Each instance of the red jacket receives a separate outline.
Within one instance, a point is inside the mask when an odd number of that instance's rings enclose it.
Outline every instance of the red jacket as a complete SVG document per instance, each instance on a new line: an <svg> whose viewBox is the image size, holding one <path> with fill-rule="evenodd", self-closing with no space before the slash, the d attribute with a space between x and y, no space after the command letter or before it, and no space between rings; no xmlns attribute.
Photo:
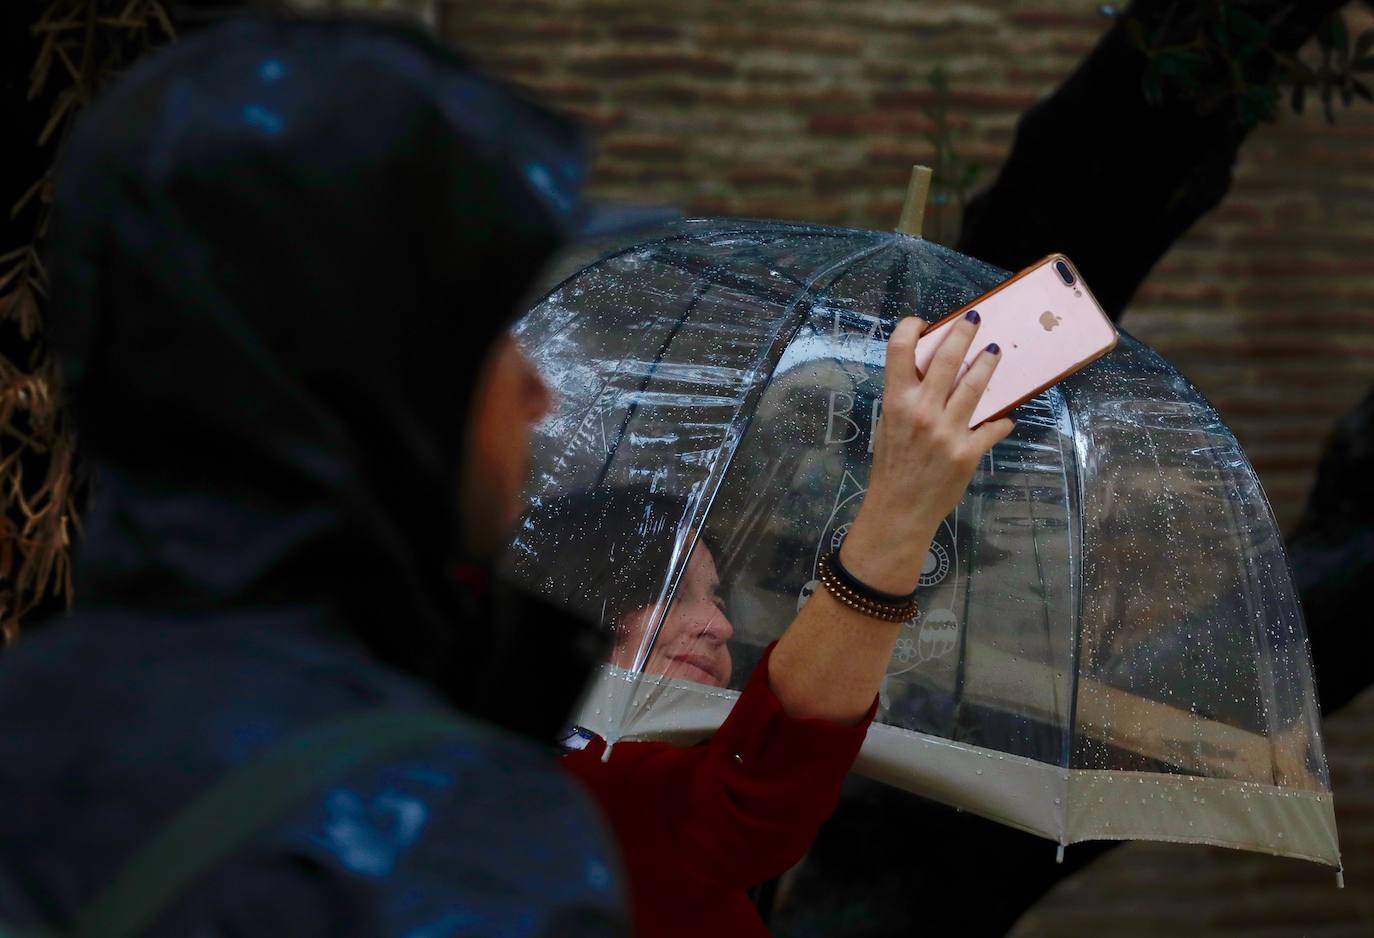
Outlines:
<svg viewBox="0 0 1374 938"><path fill-rule="evenodd" d="M802 858L820 827L836 806L842 781L856 758L876 709L877 700L855 727L818 719L793 719L785 713L766 679L770 645L723 725L709 742L686 748L655 742L617 742L607 763L601 762L605 741L596 737L582 750L565 755L564 764L597 798L619 842L625 865L636 932L642 938L744 938L769 935L745 890L789 869Z"/></svg>

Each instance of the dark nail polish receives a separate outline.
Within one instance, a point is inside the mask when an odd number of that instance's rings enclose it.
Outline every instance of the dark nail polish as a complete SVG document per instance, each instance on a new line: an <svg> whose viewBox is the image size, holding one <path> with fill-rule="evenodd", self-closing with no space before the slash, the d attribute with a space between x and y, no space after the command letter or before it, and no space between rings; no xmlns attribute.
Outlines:
<svg viewBox="0 0 1374 938"><path fill-rule="evenodd" d="M999 354L1001 349L997 343L991 343L986 347L986 351L994 355Z"/></svg>
<svg viewBox="0 0 1374 938"><path fill-rule="evenodd" d="M981 318L977 310L970 310L965 317L967 320L975 324L979 323Z"/></svg>

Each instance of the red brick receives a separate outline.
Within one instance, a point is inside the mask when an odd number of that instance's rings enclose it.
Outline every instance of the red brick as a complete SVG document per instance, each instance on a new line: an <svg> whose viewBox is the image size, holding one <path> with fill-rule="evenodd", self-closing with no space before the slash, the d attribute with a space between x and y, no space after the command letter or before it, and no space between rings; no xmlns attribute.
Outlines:
<svg viewBox="0 0 1374 938"><path fill-rule="evenodd" d="M683 34L682 27L668 23L625 23L612 21L607 27L609 35L614 39L630 41L671 41L681 38Z"/></svg>
<svg viewBox="0 0 1374 938"><path fill-rule="evenodd" d="M867 106L867 97L846 89L823 88L812 91L789 92L787 99L790 110L802 114L829 113L849 113Z"/></svg>
<svg viewBox="0 0 1374 938"><path fill-rule="evenodd" d="M1332 409L1325 401L1308 395L1298 396L1290 396L1280 399L1257 400L1249 398L1215 395L1212 401L1219 412L1226 418L1251 415L1256 416L1280 416L1329 417Z"/></svg>
<svg viewBox="0 0 1374 938"><path fill-rule="evenodd" d="M860 72L864 79L872 79L895 90L918 85L925 85L929 69L922 69L918 64L902 61L880 61L864 61Z"/></svg>
<svg viewBox="0 0 1374 938"><path fill-rule="evenodd" d="M487 66L504 75L517 77L542 75L548 69L548 63L545 57L533 55L495 55L486 57L484 61Z"/></svg>
<svg viewBox="0 0 1374 938"><path fill-rule="evenodd" d="M780 87L737 87L730 85L714 85L701 90L699 99L703 104L727 108L733 111L784 111L801 115L848 112L864 105L863 98L850 91L830 89L797 92L787 85Z"/></svg>
<svg viewBox="0 0 1374 938"><path fill-rule="evenodd" d="M1025 9L1009 13L1007 17L1010 22L1018 26L1044 28L1059 30L1089 30L1095 33L1103 31L1106 21L1087 4L1080 6L1078 10L1073 12L1055 8Z"/></svg>
<svg viewBox="0 0 1374 938"><path fill-rule="evenodd" d="M812 189L819 195L827 196L844 193L865 193L891 187L905 187L910 175L910 164L904 167L866 165L839 169L825 168L816 170L812 177Z"/></svg>
<svg viewBox="0 0 1374 938"><path fill-rule="evenodd" d="M737 213L738 202L734 196L726 197L699 195L689 200L687 205L688 214L697 217L708 217L729 216Z"/></svg>
<svg viewBox="0 0 1374 938"><path fill-rule="evenodd" d="M1310 220L1319 216L1313 205L1300 202L1282 204L1274 208L1274 214L1275 220L1283 224L1297 223Z"/></svg>
<svg viewBox="0 0 1374 938"><path fill-rule="evenodd" d="M692 75L708 77L725 77L734 73L736 67L730 60L702 52L669 50L645 51L607 51L586 54L570 60L566 66L569 71L580 74L610 78L646 75Z"/></svg>
<svg viewBox="0 0 1374 938"><path fill-rule="evenodd" d="M574 105L591 105L601 100L601 92L593 84L565 81L540 77L522 83L536 94L540 100L550 104L563 106Z"/></svg>
<svg viewBox="0 0 1374 938"><path fill-rule="evenodd" d="M596 167L593 179L594 183L650 185L691 181L694 177L687 167L679 163L648 165L602 161Z"/></svg>
<svg viewBox="0 0 1374 938"><path fill-rule="evenodd" d="M867 159L877 166L903 166L909 174L912 164L928 164L934 158L934 149L928 143L914 141L903 144L872 144L867 149Z"/></svg>
<svg viewBox="0 0 1374 938"><path fill-rule="evenodd" d="M935 125L924 114L892 110L883 112L816 114L811 116L807 123L807 131L814 135L838 135L842 136L880 134L917 135L930 132Z"/></svg>
<svg viewBox="0 0 1374 938"><path fill-rule="evenodd" d="M793 54L852 55L861 52L865 43L862 36L839 31L808 29L784 26L762 27L745 24L703 26L700 35L703 42L708 48L750 51L762 48L783 49Z"/></svg>
<svg viewBox="0 0 1374 938"><path fill-rule="evenodd" d="M566 0L509 0L501 5L502 14L513 24L518 24L530 18L566 17ZM484 10L459 0L441 0L444 8L441 13L440 21L446 32L446 38L460 37L462 28L471 20L484 18Z"/></svg>
<svg viewBox="0 0 1374 938"><path fill-rule="evenodd" d="M1288 250L1271 257L1234 257L1218 262L1214 269L1220 275L1265 277L1342 276L1374 275L1374 256L1342 258L1314 256L1304 256L1296 250Z"/></svg>
<svg viewBox="0 0 1374 938"><path fill-rule="evenodd" d="M1146 281L1136 294L1136 305L1159 304L1194 304L1219 305L1224 302L1226 294L1220 286L1211 283L1201 282L1179 285Z"/></svg>
<svg viewBox="0 0 1374 938"><path fill-rule="evenodd" d="M796 189L806 186L809 177L805 171L792 166L753 166L731 171L726 178L733 185L746 190L754 190L760 188L780 188Z"/></svg>
<svg viewBox="0 0 1374 938"><path fill-rule="evenodd" d="M937 94L921 82L921 86L894 90L886 90L875 93L873 102L884 107L907 108L914 108L918 109L927 107L937 101Z"/></svg>
<svg viewBox="0 0 1374 938"><path fill-rule="evenodd" d="M610 130L622 126L626 120L626 114L623 110L611 107L604 107L577 105L564 106L567 113L588 127L598 130Z"/></svg>
<svg viewBox="0 0 1374 938"><path fill-rule="evenodd" d="M1079 58L1084 56L1093 49L1097 41L1097 37L1089 38L1076 38L1064 36L1057 36L1050 46L1054 51Z"/></svg>
<svg viewBox="0 0 1374 938"><path fill-rule="evenodd" d="M661 105L671 108L675 108L693 105L701 101L703 97L701 89L695 85L679 80L668 79L642 82L626 82L616 90L616 96L621 102L632 103L637 107Z"/></svg>
<svg viewBox="0 0 1374 938"><path fill-rule="evenodd" d="M1038 101L1041 95L1026 91L986 89L965 89L953 88L948 100L950 110L959 109L984 112L1005 112L1020 113ZM875 103L883 106L910 107L930 106L937 98L930 88L916 88L892 91L881 91L874 94Z"/></svg>
<svg viewBox="0 0 1374 938"><path fill-rule="evenodd" d="M1047 67L1030 67L1015 65L1007 69L1006 74L1008 81L1015 85L1053 86L1063 81L1069 73L1066 69Z"/></svg>
<svg viewBox="0 0 1374 938"><path fill-rule="evenodd" d="M1271 213L1265 209L1254 204L1232 199L1224 202L1210 213L1209 219L1214 222L1236 222L1256 226L1264 226L1269 224L1271 220Z"/></svg>
<svg viewBox="0 0 1374 938"><path fill-rule="evenodd" d="M1232 300L1244 306L1255 307L1262 315L1254 317L1271 324L1286 320L1299 324L1315 325L1319 322L1327 329L1341 325L1356 327L1369 324L1369 310L1374 308L1374 286L1367 290L1360 290L1344 287L1317 289L1299 284L1275 284L1237 287L1231 292ZM1286 307L1302 311L1297 317L1278 315L1262 307Z"/></svg>
<svg viewBox="0 0 1374 938"><path fill-rule="evenodd" d="M513 21L503 9L503 16L499 18L469 20L463 24L461 31L454 36L456 42L480 54L482 48L474 48L473 39L498 39L506 46L517 43L523 44L562 43L590 38L594 33L590 24L561 18L532 18L521 21Z"/></svg>
<svg viewBox="0 0 1374 938"><path fill-rule="evenodd" d="M648 134L619 133L607 136L600 146L601 151L607 155L622 159L635 159L649 161L676 160L682 157L685 147L684 139L680 136Z"/></svg>
<svg viewBox="0 0 1374 938"><path fill-rule="evenodd" d="M761 64L744 66L741 73L742 79L750 85L757 86L778 82L787 84L811 82L815 77L815 71L798 65L780 64Z"/></svg>
<svg viewBox="0 0 1374 938"><path fill-rule="evenodd" d="M814 200L803 203L795 199L780 200L776 198L746 196L736 202L735 214L756 218L814 222L820 224L845 224L852 209L847 199L825 204Z"/></svg>

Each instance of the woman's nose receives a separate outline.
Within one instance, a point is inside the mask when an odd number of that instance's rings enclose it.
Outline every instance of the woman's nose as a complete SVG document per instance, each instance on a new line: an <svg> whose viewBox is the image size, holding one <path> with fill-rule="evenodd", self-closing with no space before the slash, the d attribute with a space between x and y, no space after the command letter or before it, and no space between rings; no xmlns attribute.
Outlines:
<svg viewBox="0 0 1374 938"><path fill-rule="evenodd" d="M700 634L720 644L727 642L733 635L734 630L733 625L723 612L713 604L705 618L705 621Z"/></svg>

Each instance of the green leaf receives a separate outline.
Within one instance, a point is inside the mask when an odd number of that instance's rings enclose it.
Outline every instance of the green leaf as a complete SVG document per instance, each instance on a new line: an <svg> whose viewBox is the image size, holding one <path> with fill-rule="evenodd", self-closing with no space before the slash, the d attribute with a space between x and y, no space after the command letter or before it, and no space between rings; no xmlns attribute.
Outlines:
<svg viewBox="0 0 1374 938"><path fill-rule="evenodd" d="M1368 85L1358 79L1350 78L1350 86L1355 94L1368 101L1374 102L1374 95Z"/></svg>
<svg viewBox="0 0 1374 938"><path fill-rule="evenodd" d="M1359 60L1352 65L1350 70L1353 72L1363 73L1368 72L1374 72L1374 56L1369 56Z"/></svg>

